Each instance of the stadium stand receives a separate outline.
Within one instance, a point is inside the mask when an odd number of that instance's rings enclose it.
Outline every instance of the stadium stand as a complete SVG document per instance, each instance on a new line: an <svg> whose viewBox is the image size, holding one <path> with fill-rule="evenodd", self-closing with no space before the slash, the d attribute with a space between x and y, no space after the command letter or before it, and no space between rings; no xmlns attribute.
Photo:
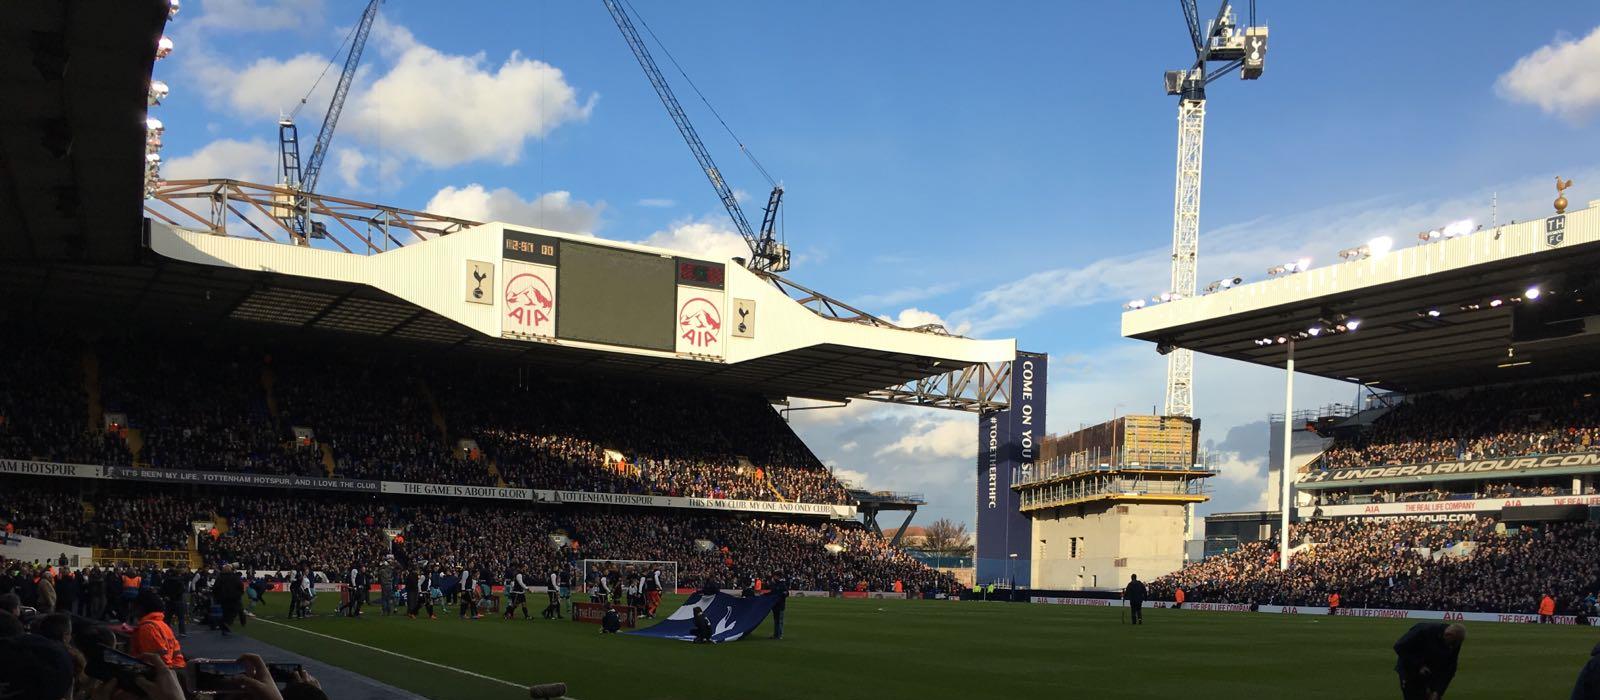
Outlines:
<svg viewBox="0 0 1600 700"><path fill-rule="evenodd" d="M0 512L19 534L40 536L52 530L46 523L71 522L80 509L97 514L82 527L54 533L73 537L66 543L81 546L138 546L186 548L191 521L212 520L226 524L226 531L201 536L196 545L205 564L237 563L256 570L285 570L309 563L315 570L340 571L357 562L373 566L393 551L410 562L451 570L467 567L503 571L507 562L528 563L531 571L544 572L586 559L669 560L680 562L680 585L698 586L709 580L725 584L783 573L813 590L892 590L897 580L906 591L950 591L955 581L919 562L858 525L726 515L648 514L621 508L490 504L486 502L330 494L291 494L265 489L227 489L177 493L164 486L119 486L115 492L77 492L73 485L25 477L8 477L0 482L11 495ZM402 532L405 541L391 550L390 529ZM146 533L129 543L128 532Z"/></svg>
<svg viewBox="0 0 1600 700"><path fill-rule="evenodd" d="M1366 432L1338 442L1324 454L1319 467L1328 469L1585 451L1600 449L1600 398L1595 397L1600 381L1590 377L1566 381L1508 385L1411 397L1378 419Z"/></svg>
<svg viewBox="0 0 1600 700"><path fill-rule="evenodd" d="M147 338L102 338L90 345L60 334L6 326L8 363L0 371L0 457L102 465L124 465L281 475L323 475L410 482L511 486L582 491L837 504L850 503L850 496L761 397L587 377L511 375L512 369L453 371L384 358L300 357L259 348L171 345ZM126 426L89 428L97 407L102 415L126 416ZM461 448L462 439L476 442L478 453ZM309 429L311 438L298 439L295 428Z"/></svg>
<svg viewBox="0 0 1600 700"><path fill-rule="evenodd" d="M1158 599L1170 599L1174 588L1182 587L1189 601L1321 606L1337 591L1345 607L1534 613L1542 595L1553 595L1562 611L1579 605L1600 586L1600 559L1593 555L1600 543L1600 522L1575 522L1509 527L1489 517L1473 517L1441 523L1417 519L1355 519L1314 521L1293 526L1290 539L1305 546L1291 558L1287 572L1280 571L1275 542L1252 542L1231 553L1210 557L1150 583L1151 594Z"/></svg>

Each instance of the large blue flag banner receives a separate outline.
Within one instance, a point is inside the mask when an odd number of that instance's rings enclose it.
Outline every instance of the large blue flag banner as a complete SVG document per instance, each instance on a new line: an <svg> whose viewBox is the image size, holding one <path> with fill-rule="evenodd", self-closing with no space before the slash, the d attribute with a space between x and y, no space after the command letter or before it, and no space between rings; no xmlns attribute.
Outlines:
<svg viewBox="0 0 1600 700"><path fill-rule="evenodd" d="M718 592L712 595L701 593L694 594L673 614L651 627L625 633L688 641L694 640L693 618L695 609L703 609L712 627L712 641L718 643L737 640L754 631L766 618L778 600L776 595L761 595L751 598L741 598Z"/></svg>

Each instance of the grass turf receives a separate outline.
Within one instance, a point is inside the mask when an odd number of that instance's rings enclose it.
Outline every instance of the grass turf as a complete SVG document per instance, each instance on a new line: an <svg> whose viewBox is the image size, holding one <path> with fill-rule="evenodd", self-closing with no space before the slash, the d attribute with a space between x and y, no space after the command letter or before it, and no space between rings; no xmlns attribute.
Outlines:
<svg viewBox="0 0 1600 700"><path fill-rule="evenodd" d="M1117 609L973 602L790 599L785 641L770 641L770 620L746 641L710 646L642 637L599 635L597 625L539 619L504 622L497 615L470 622L442 612L436 621L379 616L375 607L358 620L324 616L296 622L284 619L287 597L279 595L257 611L265 619L520 684L563 681L574 698L694 699L815 698L874 700L948 698L1235 698L1244 697L1361 698L1397 696L1391 645L1414 621L1159 610L1146 611L1146 626L1120 625ZM1466 622L1469 633L1449 698L1565 698L1599 636L1594 628ZM526 698L518 689L275 625L250 624L245 632L253 637L432 698ZM682 597L668 597L662 610L675 610ZM317 608L331 607L325 595Z"/></svg>

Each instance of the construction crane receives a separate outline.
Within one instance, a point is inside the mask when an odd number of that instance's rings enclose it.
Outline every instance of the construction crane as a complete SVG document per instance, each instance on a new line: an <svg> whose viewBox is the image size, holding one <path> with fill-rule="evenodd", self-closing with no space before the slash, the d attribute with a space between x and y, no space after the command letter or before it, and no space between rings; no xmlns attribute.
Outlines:
<svg viewBox="0 0 1600 700"><path fill-rule="evenodd" d="M784 192L782 186L775 184L769 196L759 232L753 230L735 196L722 175L634 26L633 22L618 0L604 0L605 5L666 109L752 253L746 265L749 269L757 271L782 272L790 268L790 253L786 246L776 240L775 233L779 208Z"/></svg>
<svg viewBox="0 0 1600 700"><path fill-rule="evenodd" d="M1177 157L1170 298L1194 297L1197 287L1196 272L1206 94L1205 87L1218 78L1237 70L1244 81L1258 79L1263 72L1268 32L1266 27L1255 25L1255 0L1250 1L1249 23L1241 30L1229 1L1223 0L1216 16L1202 27L1196 0L1180 0L1196 57L1189 69L1168 71L1164 75L1167 94L1179 97ZM1166 344L1157 348L1167 354L1168 365L1164 415L1193 416L1193 356L1191 351Z"/></svg>
<svg viewBox="0 0 1600 700"><path fill-rule="evenodd" d="M297 128L292 114L279 120L280 160L283 186L299 193L314 193L331 140L338 122L378 10L382 0L370 0L349 38L350 47L311 153L302 166ZM291 201L276 208L280 218L285 220L302 243L308 238L306 209L302 197L294 196ZM326 234L320 222L311 222L309 238L325 238Z"/></svg>

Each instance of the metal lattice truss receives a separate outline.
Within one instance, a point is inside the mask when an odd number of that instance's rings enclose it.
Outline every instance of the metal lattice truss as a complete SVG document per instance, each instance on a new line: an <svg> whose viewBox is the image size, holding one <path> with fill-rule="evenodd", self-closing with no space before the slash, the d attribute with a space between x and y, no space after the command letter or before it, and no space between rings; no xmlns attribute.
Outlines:
<svg viewBox="0 0 1600 700"><path fill-rule="evenodd" d="M223 179L166 181L159 184L145 206L146 214L176 227L201 230L214 234L298 245L336 248L348 253L371 254L478 226L479 222L301 191L295 189ZM298 210L304 213L308 237L301 236L292 229L293 214Z"/></svg>
<svg viewBox="0 0 1600 700"><path fill-rule="evenodd" d="M1197 289L1196 275L1205 112L1205 101L1185 99L1180 101L1178 120L1178 150L1174 206L1171 293L1182 298L1194 297ZM1165 415L1192 416L1193 353L1188 349L1174 349L1168 356Z"/></svg>
<svg viewBox="0 0 1600 700"><path fill-rule="evenodd" d="M911 381L864 394L856 398L889 403L924 406L979 413L1004 408L1010 404L1012 361L967 366L959 370ZM929 324L908 328L899 326L879 317L769 272L761 272L762 276L787 296L819 316L830 320L945 336L954 336L942 324Z"/></svg>
<svg viewBox="0 0 1600 700"><path fill-rule="evenodd" d="M1004 408L1010 405L1010 395L1013 361L972 365L955 371L908 382L865 394L857 398L882 402L932 407L980 413Z"/></svg>
<svg viewBox="0 0 1600 700"><path fill-rule="evenodd" d="M929 324L913 327L902 327L882 318L861 310L846 303L769 272L757 272L788 297L819 316L830 320L868 325L878 327L918 332L946 336L955 336L940 324Z"/></svg>

